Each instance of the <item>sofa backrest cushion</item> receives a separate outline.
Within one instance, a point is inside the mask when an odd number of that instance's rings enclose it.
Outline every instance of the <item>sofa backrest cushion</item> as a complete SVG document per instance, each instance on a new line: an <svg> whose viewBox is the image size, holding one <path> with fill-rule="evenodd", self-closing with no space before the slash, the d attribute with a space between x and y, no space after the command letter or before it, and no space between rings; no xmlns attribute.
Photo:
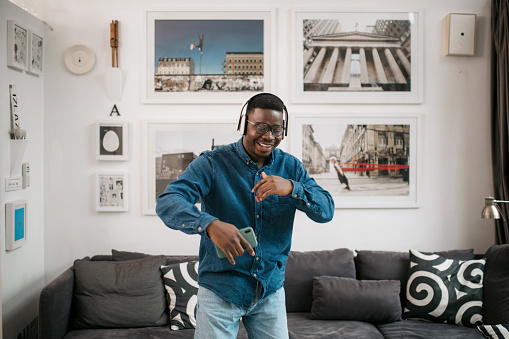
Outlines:
<svg viewBox="0 0 509 339"><path fill-rule="evenodd" d="M76 317L73 323L73 328L126 328L168 325L168 315L166 311L166 298L160 266L165 264L166 258L162 255L120 262L106 261L76 260L74 264L75 282L74 296L76 303Z"/></svg>
<svg viewBox="0 0 509 339"><path fill-rule="evenodd" d="M410 260L409 252L381 251L358 250L355 260L357 279L362 280L399 280L401 284L400 298L402 307L406 305L406 290ZM449 259L464 260L470 260L474 259L474 253L473 249L468 249L464 250L456 250L436 252L436 253Z"/></svg>
<svg viewBox="0 0 509 339"><path fill-rule="evenodd" d="M494 245L487 250L486 255L486 262L484 274L483 314L483 320L484 324L492 325L505 324L509 324L509 245Z"/></svg>
<svg viewBox="0 0 509 339"><path fill-rule="evenodd" d="M331 250L301 252L291 251L286 265L284 286L286 295L286 304L287 312L311 312L311 308L313 300L313 277L322 276L331 276L351 278L356 278L353 256L353 252L348 249L337 249Z"/></svg>
<svg viewBox="0 0 509 339"><path fill-rule="evenodd" d="M106 259L105 256L96 256L105 260L122 261L129 260L138 259L147 257L152 255L139 252L119 251L112 248L112 256L106 256L110 259ZM165 265L169 265L182 263L187 262L198 261L198 256L196 255L185 256L181 255L166 255L166 261ZM95 257L91 259L95 260Z"/></svg>

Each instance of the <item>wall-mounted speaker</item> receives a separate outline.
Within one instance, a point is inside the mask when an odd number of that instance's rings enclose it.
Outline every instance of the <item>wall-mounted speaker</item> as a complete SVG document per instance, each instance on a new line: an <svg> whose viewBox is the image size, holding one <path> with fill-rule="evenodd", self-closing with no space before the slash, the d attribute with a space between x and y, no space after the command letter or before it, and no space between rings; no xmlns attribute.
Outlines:
<svg viewBox="0 0 509 339"><path fill-rule="evenodd" d="M476 14L467 14L449 13L446 18L446 55L459 56L475 56L475 50L476 18Z"/></svg>

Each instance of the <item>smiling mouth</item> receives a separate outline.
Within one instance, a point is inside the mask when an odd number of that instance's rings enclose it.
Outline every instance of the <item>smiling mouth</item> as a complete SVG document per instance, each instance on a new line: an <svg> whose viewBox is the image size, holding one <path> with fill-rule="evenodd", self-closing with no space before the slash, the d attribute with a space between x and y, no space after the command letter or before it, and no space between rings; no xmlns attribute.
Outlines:
<svg viewBox="0 0 509 339"><path fill-rule="evenodd" d="M263 149L268 150L272 148L273 146L272 144L268 143L263 143L259 141L255 142Z"/></svg>

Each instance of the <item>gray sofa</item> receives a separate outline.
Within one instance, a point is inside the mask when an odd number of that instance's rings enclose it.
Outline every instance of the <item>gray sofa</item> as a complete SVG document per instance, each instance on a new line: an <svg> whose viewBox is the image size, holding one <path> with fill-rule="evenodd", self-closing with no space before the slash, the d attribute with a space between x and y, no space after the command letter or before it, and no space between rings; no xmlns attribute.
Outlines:
<svg viewBox="0 0 509 339"><path fill-rule="evenodd" d="M377 251L351 251L347 249L326 250L328 251L291 252L286 267L285 285L289 338L357 338L361 339L380 338L396 339L401 338L459 338L463 339L484 337L477 328L411 319L406 319L406 293L411 254L407 252ZM99 255L77 262L43 289L40 296L39 315L39 339L80 338L193 338L194 329L172 330L168 324L167 314L158 315L146 325L139 323L141 314L151 313L138 310L139 317L135 317L132 326L127 323L111 326L107 325L94 328L79 322L81 309L88 303L76 294L84 285L107 279L108 273L102 273L96 278L87 271L82 271L84 266L100 266L109 267L114 263L137 263L148 256L138 253L120 252L114 250L112 255ZM486 264L484 268L484 323L509 323L509 307L503 300L509 300L509 245L491 247L486 254ZM440 256L460 260L473 260L474 256L473 250L454 250L445 252L437 252ZM170 265L198 260L196 256L162 256L163 264ZM91 316L100 321L102 316L107 317L107 312L91 304L87 306L96 308ZM125 318L132 307L122 306L125 311L114 313L108 317ZM247 338L246 332L241 325L238 338ZM133 302L138 308L145 301L138 299ZM165 294L163 284L158 282L161 293ZM133 287L132 298L140 296ZM150 301L150 307L158 302ZM108 300L108 305L117 301ZM147 277L147 273L137 275Z"/></svg>

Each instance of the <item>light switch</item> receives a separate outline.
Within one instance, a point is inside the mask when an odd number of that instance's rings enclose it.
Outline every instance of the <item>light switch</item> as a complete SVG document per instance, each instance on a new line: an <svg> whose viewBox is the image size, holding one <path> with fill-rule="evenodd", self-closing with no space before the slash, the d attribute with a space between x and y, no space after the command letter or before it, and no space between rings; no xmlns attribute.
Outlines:
<svg viewBox="0 0 509 339"><path fill-rule="evenodd" d="M465 14L449 13L446 19L446 55L465 56L475 56L476 14Z"/></svg>

